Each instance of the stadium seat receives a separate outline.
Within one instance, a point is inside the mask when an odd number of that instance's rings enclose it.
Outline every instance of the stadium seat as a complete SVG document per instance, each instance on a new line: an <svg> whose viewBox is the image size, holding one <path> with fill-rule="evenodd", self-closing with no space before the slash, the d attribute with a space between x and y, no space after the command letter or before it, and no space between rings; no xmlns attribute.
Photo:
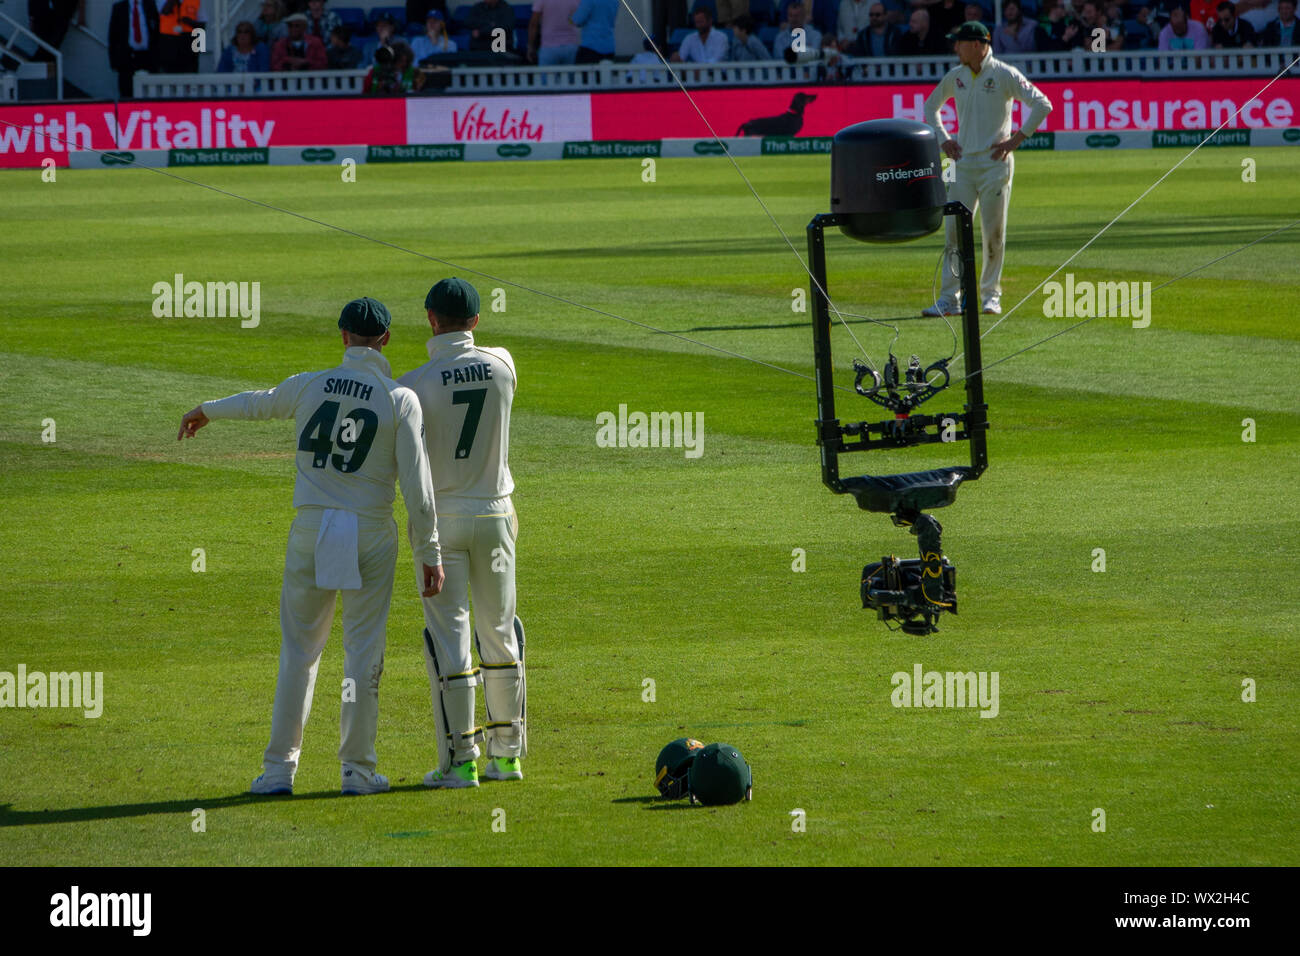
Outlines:
<svg viewBox="0 0 1300 956"><path fill-rule="evenodd" d="M777 12L774 0L750 0L750 15L758 26L767 23L776 24Z"/></svg>
<svg viewBox="0 0 1300 956"><path fill-rule="evenodd" d="M515 14L515 19L516 27L526 29L531 19L532 12L532 8L531 4L512 4Z"/></svg>
<svg viewBox="0 0 1300 956"><path fill-rule="evenodd" d="M773 48L773 44L780 31L778 27L774 25L761 27L757 32L760 40L769 51Z"/></svg>
<svg viewBox="0 0 1300 956"><path fill-rule="evenodd" d="M470 30L462 30L455 33L451 34L451 39L456 43L458 52L470 51L472 36Z"/></svg>
<svg viewBox="0 0 1300 956"><path fill-rule="evenodd" d="M362 36L368 32L368 26L364 9L360 7L339 7L330 9L337 14L342 24L350 29L353 37Z"/></svg>
<svg viewBox="0 0 1300 956"><path fill-rule="evenodd" d="M405 36L409 38L413 38L423 34L427 31L424 23L414 21L407 24L405 31Z"/></svg>
<svg viewBox="0 0 1300 956"><path fill-rule="evenodd" d="M463 26L467 21L473 6L465 3L456 7L451 14L454 25Z"/></svg>
<svg viewBox="0 0 1300 956"><path fill-rule="evenodd" d="M1146 27L1135 19L1129 19L1124 22L1123 27L1125 35L1124 40L1124 46L1125 50L1134 49L1143 49L1149 45L1149 35Z"/></svg>
<svg viewBox="0 0 1300 956"><path fill-rule="evenodd" d="M672 31L669 38L669 46L675 51L679 48L682 42L692 34L696 32L693 28L682 27Z"/></svg>

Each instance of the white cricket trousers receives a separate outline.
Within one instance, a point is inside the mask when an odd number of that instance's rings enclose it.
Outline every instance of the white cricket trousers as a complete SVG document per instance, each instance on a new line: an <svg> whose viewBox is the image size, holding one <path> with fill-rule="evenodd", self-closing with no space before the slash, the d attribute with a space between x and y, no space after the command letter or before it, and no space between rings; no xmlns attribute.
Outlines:
<svg viewBox="0 0 1300 956"><path fill-rule="evenodd" d="M524 745L520 731L492 725L523 720L523 663L515 630L516 606L516 542L519 524L510 498L468 499L439 496L437 522L445 580L440 594L423 600L426 629L433 643L434 658L426 640L425 654L438 733L452 735L451 747L440 747L440 765L445 771L450 764L479 756L473 718L473 682L467 700L446 697L439 687L447 677L474 672L472 655L474 642L485 671L483 678L489 730L486 736L488 757L520 756ZM469 612L472 595L473 623Z"/></svg>
<svg viewBox="0 0 1300 956"><path fill-rule="evenodd" d="M323 510L303 507L292 524L287 547L281 601L282 646L273 710L270 742L264 754L264 769L268 777L293 777L298 767L304 728L309 715L320 657L327 641L334 616L336 592L315 587L315 548ZM344 676L353 682L341 705L339 759L343 764L374 771L377 761L375 744L378 716L378 689L383 667L387 618L392 597L397 551L397 526L393 520L358 518L358 554L362 588L342 591L343 614Z"/></svg>
<svg viewBox="0 0 1300 956"><path fill-rule="evenodd" d="M948 188L948 200L961 202L979 216L983 250L979 287L982 302L1000 297L1006 223L1014 170L1014 153L1003 160L994 161L986 152L977 157L963 158L956 162L955 180ZM946 244L940 296L940 302L956 303L960 301L960 266L956 218L945 216Z"/></svg>

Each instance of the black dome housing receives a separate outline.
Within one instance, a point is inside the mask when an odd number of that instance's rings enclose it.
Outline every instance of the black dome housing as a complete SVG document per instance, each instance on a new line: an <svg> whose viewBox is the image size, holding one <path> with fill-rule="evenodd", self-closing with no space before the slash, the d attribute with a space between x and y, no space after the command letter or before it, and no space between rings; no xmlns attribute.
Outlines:
<svg viewBox="0 0 1300 956"><path fill-rule="evenodd" d="M849 237L863 242L886 243L907 241L927 236L942 227L946 198L942 178L942 166L937 136L928 124L904 119L880 119L859 123L840 130L833 138L831 173L831 212L841 218L840 230Z"/></svg>

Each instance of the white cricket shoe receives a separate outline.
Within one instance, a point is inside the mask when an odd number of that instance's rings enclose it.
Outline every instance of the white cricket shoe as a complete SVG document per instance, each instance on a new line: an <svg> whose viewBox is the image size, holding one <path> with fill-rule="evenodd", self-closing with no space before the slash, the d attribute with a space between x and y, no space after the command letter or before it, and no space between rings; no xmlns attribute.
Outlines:
<svg viewBox="0 0 1300 956"><path fill-rule="evenodd" d="M388 779L383 775L373 771L367 771L358 767L345 765L341 768L342 786L342 794L347 795L361 795L388 792L390 788Z"/></svg>
<svg viewBox="0 0 1300 956"><path fill-rule="evenodd" d="M479 786L477 766L473 760L467 760L459 764L455 764L446 772L436 769L427 773L424 778L424 786L431 788L471 788Z"/></svg>
<svg viewBox="0 0 1300 956"><path fill-rule="evenodd" d="M996 315L1002 314L999 297L994 297L984 301L982 305L982 310L983 314Z"/></svg>
<svg viewBox="0 0 1300 956"><path fill-rule="evenodd" d="M264 773L254 780L249 789L249 794L260 795L293 795L293 783L291 779L282 777L269 777Z"/></svg>
<svg viewBox="0 0 1300 956"><path fill-rule="evenodd" d="M515 757L490 758L482 776L486 779L498 781L513 780L523 780L520 758Z"/></svg>
<svg viewBox="0 0 1300 956"><path fill-rule="evenodd" d="M953 315L960 315L961 310L959 305L950 301L941 300L932 305L923 309L921 313L922 317L937 317Z"/></svg>

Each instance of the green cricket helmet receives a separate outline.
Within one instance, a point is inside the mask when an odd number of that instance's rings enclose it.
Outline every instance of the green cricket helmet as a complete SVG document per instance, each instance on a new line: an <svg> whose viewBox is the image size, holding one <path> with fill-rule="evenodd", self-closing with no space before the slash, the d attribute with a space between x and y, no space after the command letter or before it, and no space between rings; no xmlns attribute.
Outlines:
<svg viewBox="0 0 1300 956"><path fill-rule="evenodd" d="M737 749L728 744L714 743L706 746L691 763L687 777L687 791L692 801L707 805L728 805L752 799L752 770Z"/></svg>
<svg viewBox="0 0 1300 956"><path fill-rule="evenodd" d="M692 738L680 738L671 742L662 749L656 761L655 774L655 786L664 798L677 799L687 795L686 781L688 772L697 754L704 750L704 744Z"/></svg>

